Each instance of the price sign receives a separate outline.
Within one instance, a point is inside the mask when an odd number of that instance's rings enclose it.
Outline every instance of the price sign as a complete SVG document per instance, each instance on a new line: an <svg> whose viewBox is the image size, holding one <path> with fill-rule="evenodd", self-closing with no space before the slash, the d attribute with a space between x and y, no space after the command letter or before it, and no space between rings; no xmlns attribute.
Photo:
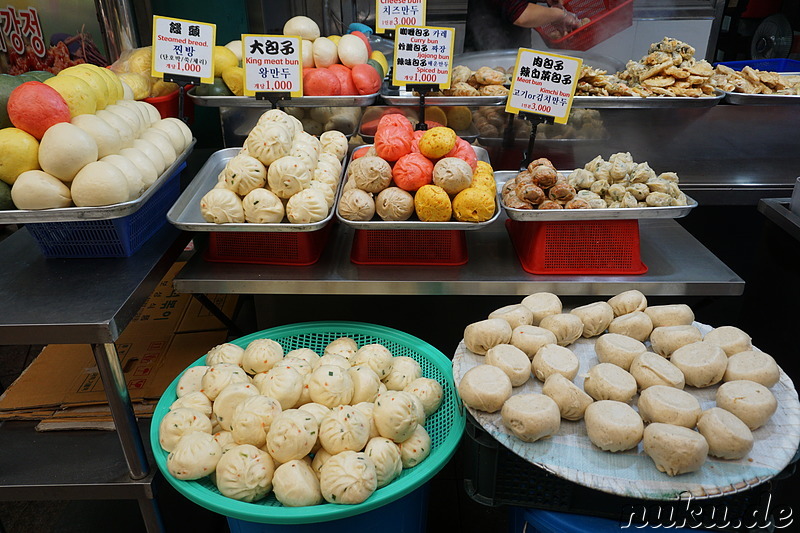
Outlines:
<svg viewBox="0 0 800 533"><path fill-rule="evenodd" d="M452 68L452 59L454 43L454 28L398 26L395 37L393 80L394 85L403 86L410 84L421 84L438 85L442 90L450 87Z"/></svg>
<svg viewBox="0 0 800 533"><path fill-rule="evenodd" d="M288 92L294 97L302 97L302 59L301 48L302 38L298 36L254 35L242 35L243 49L244 81L244 95L253 96L258 92Z"/></svg>
<svg viewBox="0 0 800 533"><path fill-rule="evenodd" d="M383 33L387 30L391 30L401 25L408 26L424 26L426 19L426 0L376 0L376 33Z"/></svg>
<svg viewBox="0 0 800 533"><path fill-rule="evenodd" d="M582 63L580 59L521 48L519 49L506 108L507 112L516 114L520 112L533 113L554 117L554 122L566 125Z"/></svg>
<svg viewBox="0 0 800 533"><path fill-rule="evenodd" d="M213 54L213 48L215 43L216 25L192 21L154 16L153 21L153 48L151 72L154 77L175 77L198 81L204 83L213 83L214 79Z"/></svg>

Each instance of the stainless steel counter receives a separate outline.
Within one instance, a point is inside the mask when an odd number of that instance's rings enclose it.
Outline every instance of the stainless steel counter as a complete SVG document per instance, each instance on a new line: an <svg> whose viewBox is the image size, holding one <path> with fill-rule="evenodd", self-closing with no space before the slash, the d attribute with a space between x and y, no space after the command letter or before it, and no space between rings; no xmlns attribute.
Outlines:
<svg viewBox="0 0 800 533"><path fill-rule="evenodd" d="M612 295L627 289L637 289L648 295L676 296L681 295L741 296L745 282L673 220L643 220L640 225L641 255L649 270L646 274L637 276L541 276L529 274L521 267L505 229L503 217L483 230L467 232L469 260L465 266L440 267L357 266L350 261L350 251L354 229L341 225L337 226L319 262L309 267L290 267L206 262L198 252L177 276L174 283L177 292L200 293L278 294L377 295L525 295L539 291L551 291L561 295Z"/></svg>
<svg viewBox="0 0 800 533"><path fill-rule="evenodd" d="M796 240L800 242L800 216L790 210L790 198L772 198L770 199L762 199L758 205L758 211L784 230L792 237Z"/></svg>

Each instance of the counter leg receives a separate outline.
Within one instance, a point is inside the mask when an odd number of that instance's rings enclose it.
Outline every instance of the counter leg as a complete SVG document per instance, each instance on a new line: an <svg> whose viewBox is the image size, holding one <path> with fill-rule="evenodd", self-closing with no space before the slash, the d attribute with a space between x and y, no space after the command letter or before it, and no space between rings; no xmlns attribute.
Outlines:
<svg viewBox="0 0 800 533"><path fill-rule="evenodd" d="M95 358L109 404L111 412L122 447L129 471L130 477L134 479L141 479L148 475L150 468L131 402L125 379L114 343L92 345Z"/></svg>
<svg viewBox="0 0 800 533"><path fill-rule="evenodd" d="M156 499L140 498L138 500L140 510L147 533L162 533L166 532L157 503Z"/></svg>

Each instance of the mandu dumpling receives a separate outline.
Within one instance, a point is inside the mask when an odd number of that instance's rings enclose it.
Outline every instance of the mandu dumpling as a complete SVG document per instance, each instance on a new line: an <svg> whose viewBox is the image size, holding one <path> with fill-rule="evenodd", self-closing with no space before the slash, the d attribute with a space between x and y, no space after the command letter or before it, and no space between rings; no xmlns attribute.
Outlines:
<svg viewBox="0 0 800 533"><path fill-rule="evenodd" d="M289 221L294 224L308 224L322 221L328 215L328 204L324 193L317 189L308 188L301 191L291 197L287 203L286 208L286 214Z"/></svg>
<svg viewBox="0 0 800 533"><path fill-rule="evenodd" d="M296 157L286 156L278 159L269 166L267 177L268 185L269 189L282 199L288 199L309 186L311 179L311 172L302 160Z"/></svg>
<svg viewBox="0 0 800 533"><path fill-rule="evenodd" d="M214 188L204 195L200 202L200 212L205 221L215 223L241 223L245 221L245 216L242 201L236 193L226 188Z"/></svg>
<svg viewBox="0 0 800 533"><path fill-rule="evenodd" d="M348 141L346 136L342 132L334 130L324 132L320 136L320 141L322 145L322 151L333 154L341 161L347 153L348 147Z"/></svg>
<svg viewBox="0 0 800 533"><path fill-rule="evenodd" d="M246 222L253 223L278 223L282 221L284 216L285 211L284 206L279 197L269 190L263 188L259 188L251 191L243 198L242 203Z"/></svg>
<svg viewBox="0 0 800 533"><path fill-rule="evenodd" d="M245 141L245 146L248 154L254 157L267 167L280 158L288 155L292 145L292 133L288 128L280 123L274 122L265 122L253 128Z"/></svg>
<svg viewBox="0 0 800 533"><path fill-rule="evenodd" d="M232 190L241 196L245 196L251 191L255 189L264 187L267 177L267 171L264 165L257 159L248 155L239 154L229 160L218 179L224 183L225 187Z"/></svg>

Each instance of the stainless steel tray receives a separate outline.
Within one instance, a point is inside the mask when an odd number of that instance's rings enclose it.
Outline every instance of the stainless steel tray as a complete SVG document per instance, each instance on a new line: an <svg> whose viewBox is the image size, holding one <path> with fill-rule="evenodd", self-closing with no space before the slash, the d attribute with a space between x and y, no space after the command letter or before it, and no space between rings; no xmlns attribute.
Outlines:
<svg viewBox="0 0 800 533"><path fill-rule="evenodd" d="M602 220L643 219L670 218L681 218L689 214L692 209L698 205L696 201L687 195L687 206L680 206L614 209L610 208L594 209L530 210L509 208L502 204L502 198L500 202L510 219L523 222L546 221ZM498 196L504 184L519 173L515 171L496 171L494 175L497 186ZM558 171L562 175L567 176L572 171Z"/></svg>
<svg viewBox="0 0 800 533"><path fill-rule="evenodd" d="M642 97L634 96L575 96L571 107L576 108L645 109L668 108L702 108L715 106L723 99L725 93L717 89L714 96L692 97L679 97L657 96Z"/></svg>
<svg viewBox="0 0 800 533"><path fill-rule="evenodd" d="M89 207L71 207L36 210L0 210L0 224L35 223L73 222L92 220L105 220L119 218L132 214L139 210L163 185L175 171L187 158L197 141L193 138L190 144L144 193L137 199L107 206Z"/></svg>
<svg viewBox="0 0 800 533"><path fill-rule="evenodd" d="M379 93L374 93L369 95L347 96L306 96L281 100L277 103L279 107L289 106L300 107L317 107L321 106L338 107L358 107L372 105ZM197 96L195 86L186 93L196 105L208 107L252 107L269 108L271 104L270 100L258 100L252 97L238 96Z"/></svg>
<svg viewBox="0 0 800 533"><path fill-rule="evenodd" d="M499 196L495 195L495 213L493 217L487 221L478 223L453 221L449 222L424 222L417 220L395 221L384 221L379 219L367 221L351 221L340 216L338 209L338 201L335 209L337 218L343 223L356 229L383 230L395 230L399 229L414 230L477 230L489 225L499 218L500 208ZM485 149L481 147L473 146L478 160L490 163L488 153ZM353 152L359 148L361 146L354 148Z"/></svg>
<svg viewBox="0 0 800 533"><path fill-rule="evenodd" d="M726 102L731 104L738 105L763 106L791 106L800 105L800 95L752 94L737 93L731 92L726 92L724 97Z"/></svg>
<svg viewBox="0 0 800 533"><path fill-rule="evenodd" d="M425 103L431 105L458 106L486 106L505 105L507 96L474 96L470 97L452 96L425 96ZM387 103L391 105L418 105L420 97L414 95L412 91L405 88L393 89L384 82L380 94L382 99Z"/></svg>
<svg viewBox="0 0 800 533"><path fill-rule="evenodd" d="M216 185L218 176L229 160L239 153L241 147L231 147L214 152L198 172L186 189L167 213L167 220L175 226L185 231L206 232L302 232L315 231L324 227L333 217L333 213L335 209L331 208L327 216L322 221L306 224L293 224L286 222L261 224L253 223L232 223L218 224L205 221L200 212L200 202L203 196ZM334 206L336 206L343 181L340 176L340 182L335 195ZM346 167L347 159L342 162L342 177Z"/></svg>

